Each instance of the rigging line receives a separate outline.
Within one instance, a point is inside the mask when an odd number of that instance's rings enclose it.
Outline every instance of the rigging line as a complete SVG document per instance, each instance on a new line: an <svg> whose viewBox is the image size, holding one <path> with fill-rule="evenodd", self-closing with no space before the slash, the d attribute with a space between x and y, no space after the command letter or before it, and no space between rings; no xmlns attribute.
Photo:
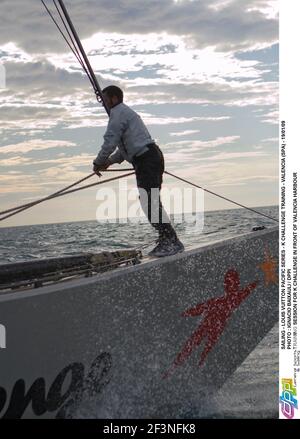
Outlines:
<svg viewBox="0 0 300 439"><path fill-rule="evenodd" d="M64 4L63 0L57 0L64 15L70 29L72 33L78 48L84 60L86 66L93 81L92 83L94 88L94 91L96 95L97 101L101 103L105 110L108 116L110 116L110 110L107 105L103 97L102 90L100 86L96 76L88 58L85 51L78 34L74 26L70 16ZM121 142L124 146L125 151L126 149L123 141L121 138ZM55 3L55 0L52 1Z"/></svg>
<svg viewBox="0 0 300 439"><path fill-rule="evenodd" d="M66 30L73 45L74 50L75 50L78 56L77 58L80 63L84 69L84 70L89 78L91 83L93 87L95 92L97 90L92 78L89 73L85 64L84 66L84 61L82 58L82 56L79 49L70 32L63 16L56 2L56 0L53 0L53 2L59 15L64 26Z"/></svg>
<svg viewBox="0 0 300 439"><path fill-rule="evenodd" d="M124 168L122 169L107 169L103 171L100 172L123 172L132 171L135 169L133 168Z"/></svg>
<svg viewBox="0 0 300 439"><path fill-rule="evenodd" d="M94 89L95 90L93 81L89 74L89 73L84 65L82 60L81 59L77 54L70 43L66 37L55 19L53 15L45 3L44 0L41 0L41 1L52 20L63 37L69 47L77 59L80 64L87 75Z"/></svg>
<svg viewBox="0 0 300 439"><path fill-rule="evenodd" d="M230 202L234 204L239 206L256 213L274 221L279 223L279 220L276 219L270 216L251 208L220 195L214 192L204 188L189 181L167 171L165 171L165 173L173 177L203 190L218 197Z"/></svg>
<svg viewBox="0 0 300 439"><path fill-rule="evenodd" d="M38 202L46 201L49 198L51 198L72 188L73 187L95 175L95 173L93 172L87 176L64 188L54 193L40 199L33 201L32 202L17 206L4 211L0 212L0 216L13 211L20 210L20 212L22 208L28 208L34 205Z"/></svg>
<svg viewBox="0 0 300 439"><path fill-rule="evenodd" d="M66 187L46 197L42 198L42 200L45 200L52 197L57 194L64 192L69 189L78 184L86 180L92 176L96 174L94 173L93 173L85 177ZM0 216L9 213L13 211L20 210L24 207L30 207L40 200L35 200L35 201L14 207L0 212ZM134 170L134 168L125 168L123 169L108 169L100 172L126 172Z"/></svg>
<svg viewBox="0 0 300 439"><path fill-rule="evenodd" d="M8 215L0 219L1 221L22 211L35 205L45 201L83 189L114 180L128 176L133 175L135 172L131 172L131 173L115 177L95 183L78 188L74 190L67 190L95 175L95 172L62 189L48 196L36 201L22 205L0 212L0 216L10 212L15 212L11 215ZM204 188L189 181L167 171L164 172L173 177L205 191L213 195L251 211L255 213L263 216L274 221L279 222L278 220L270 216L229 199L214 192ZM122 169L109 169L100 172L121 172L133 171L133 168L126 168Z"/></svg>
<svg viewBox="0 0 300 439"><path fill-rule="evenodd" d="M0 222L21 212L36 205L41 203L41 202L50 200L72 193L98 185L108 182L127 177L132 175L136 172L132 172L130 173L119 176L113 177L109 179L98 182L83 186L79 188L72 189L67 191L61 192L55 195L53 195L44 199L39 200L32 205L30 206L25 207L21 209L11 213L1 218L0 217Z"/></svg>
<svg viewBox="0 0 300 439"><path fill-rule="evenodd" d="M79 59L73 48L65 35L61 29L59 25L55 19L52 13L45 3L44 0L41 0L41 1L49 15L59 31L67 44L74 54L79 62L82 66L83 68L83 64L81 59Z"/></svg>
<svg viewBox="0 0 300 439"><path fill-rule="evenodd" d="M99 185L109 182L113 181L130 176L135 174L135 172L131 172L126 174L114 177L111 177L111 178L93 183L73 189L67 191L54 196L53 198L59 197L62 196L79 191L83 189L85 189Z"/></svg>
<svg viewBox="0 0 300 439"><path fill-rule="evenodd" d="M70 30L69 30L64 18L55 0L52 0L55 7L58 13L62 23L67 33L72 44L71 44L73 48L78 56L77 58L83 67L84 62L81 56L81 54L78 47L71 34Z"/></svg>
<svg viewBox="0 0 300 439"><path fill-rule="evenodd" d="M101 88L92 67L86 54L80 39L74 26L66 8L63 2L63 0L58 0L59 3L63 13L66 19L71 31L75 39L77 45L85 62L85 64L92 78L96 88L96 92L97 100L101 102L108 115L110 114L110 111L103 98L103 96Z"/></svg>

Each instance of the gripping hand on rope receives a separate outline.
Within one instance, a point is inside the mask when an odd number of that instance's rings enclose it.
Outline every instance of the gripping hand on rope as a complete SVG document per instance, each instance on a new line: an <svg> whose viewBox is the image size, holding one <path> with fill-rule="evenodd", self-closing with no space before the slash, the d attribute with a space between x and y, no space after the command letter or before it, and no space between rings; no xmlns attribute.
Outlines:
<svg viewBox="0 0 300 439"><path fill-rule="evenodd" d="M100 178L101 174L100 171L104 171L112 164L107 160L106 162L100 165L97 165L94 161L93 164L93 170Z"/></svg>

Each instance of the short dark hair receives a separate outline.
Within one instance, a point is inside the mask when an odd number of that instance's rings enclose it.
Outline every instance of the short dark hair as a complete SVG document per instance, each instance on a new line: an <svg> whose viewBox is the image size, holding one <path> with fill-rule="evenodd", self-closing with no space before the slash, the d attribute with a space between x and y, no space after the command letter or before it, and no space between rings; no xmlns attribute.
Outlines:
<svg viewBox="0 0 300 439"><path fill-rule="evenodd" d="M118 98L119 102L123 102L123 92L119 87L112 85L110 85L102 90L102 93L104 93L108 95L111 99L114 95L115 96Z"/></svg>

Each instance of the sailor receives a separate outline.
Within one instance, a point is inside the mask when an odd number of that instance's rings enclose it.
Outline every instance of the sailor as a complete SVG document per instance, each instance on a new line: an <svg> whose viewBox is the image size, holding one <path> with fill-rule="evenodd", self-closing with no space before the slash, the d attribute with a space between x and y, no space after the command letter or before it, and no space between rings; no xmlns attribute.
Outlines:
<svg viewBox="0 0 300 439"><path fill-rule="evenodd" d="M123 92L119 87L112 85L107 87L102 91L104 102L109 111L109 122L104 137L104 142L99 153L93 163L94 167L93 170L97 173L106 169L113 164L122 162L125 160L131 163L134 167L141 206L151 225L155 228L158 233L157 245L149 253L150 256L161 257L172 255L184 250L184 246L178 238L168 216L161 203L160 192L163 180L164 164L164 158L161 150L151 137L144 123L139 115L129 107L123 103Z"/></svg>

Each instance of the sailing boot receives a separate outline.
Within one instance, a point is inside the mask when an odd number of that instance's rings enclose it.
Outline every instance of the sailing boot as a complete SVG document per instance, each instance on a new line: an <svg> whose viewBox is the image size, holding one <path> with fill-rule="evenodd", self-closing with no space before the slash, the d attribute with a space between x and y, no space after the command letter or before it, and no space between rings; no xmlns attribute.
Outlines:
<svg viewBox="0 0 300 439"><path fill-rule="evenodd" d="M163 236L165 235L160 235L159 240L158 238L158 243L148 254L149 256L154 257L161 257L173 255L183 251L185 250L183 243L180 241L175 232L175 234L169 237Z"/></svg>

